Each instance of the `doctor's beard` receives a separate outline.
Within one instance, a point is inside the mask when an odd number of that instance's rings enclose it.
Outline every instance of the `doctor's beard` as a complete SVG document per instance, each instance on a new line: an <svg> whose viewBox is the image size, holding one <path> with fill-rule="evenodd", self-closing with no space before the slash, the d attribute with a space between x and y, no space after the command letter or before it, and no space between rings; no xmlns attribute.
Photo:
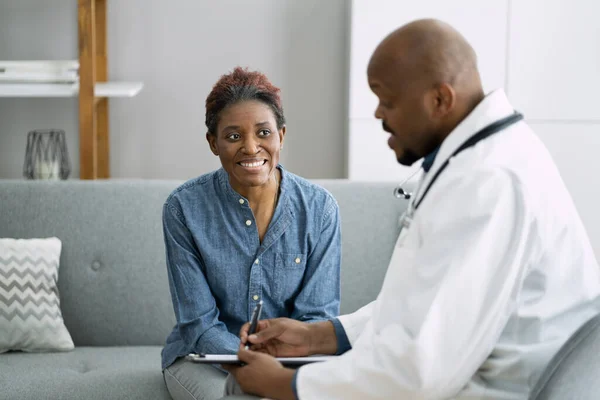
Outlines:
<svg viewBox="0 0 600 400"><path fill-rule="evenodd" d="M407 149L403 149L401 155L397 155L397 161L402 165L407 166L411 166L416 162L422 158L422 157L417 155L413 152Z"/></svg>
<svg viewBox="0 0 600 400"><path fill-rule="evenodd" d="M395 154L396 154L397 160L400 164L406 166L410 166L423 157L420 157L415 153L408 149L403 148L399 149L395 146L389 146L392 147ZM395 134L391 128L387 125L385 121L382 121L382 129L387 132L395 136Z"/></svg>

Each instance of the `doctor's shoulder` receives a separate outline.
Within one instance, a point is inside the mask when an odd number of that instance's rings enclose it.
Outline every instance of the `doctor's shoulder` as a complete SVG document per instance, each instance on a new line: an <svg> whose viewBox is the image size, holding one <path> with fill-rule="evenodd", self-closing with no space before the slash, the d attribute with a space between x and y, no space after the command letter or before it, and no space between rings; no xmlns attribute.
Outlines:
<svg viewBox="0 0 600 400"><path fill-rule="evenodd" d="M469 161L464 163L459 162L438 180L428 195L430 204L442 205L450 202L455 206L462 209L475 207L481 205L496 203L500 197L510 197L523 199L526 189L522 178L518 172L504 165L481 163L473 163ZM438 207L434 207L440 212L446 212Z"/></svg>

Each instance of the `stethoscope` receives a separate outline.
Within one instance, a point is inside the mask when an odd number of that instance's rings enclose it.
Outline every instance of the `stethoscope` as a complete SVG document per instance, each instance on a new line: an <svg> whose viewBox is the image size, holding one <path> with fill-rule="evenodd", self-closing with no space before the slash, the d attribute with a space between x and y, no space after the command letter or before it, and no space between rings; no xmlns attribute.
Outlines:
<svg viewBox="0 0 600 400"><path fill-rule="evenodd" d="M464 150L473 146L482 140L490 136L507 128L523 119L523 115L515 111L513 114L494 122L478 131L468 139L456 150L449 156L435 174L421 196L418 201L409 202L409 209L404 217L408 218L412 218L412 216L423 200L436 180L449 164L451 159ZM399 199L411 200L413 194L406 191L401 187L414 177L422 169L420 168L400 183L394 190L394 196Z"/></svg>
<svg viewBox="0 0 600 400"><path fill-rule="evenodd" d="M399 199L403 199L408 200L412 197L413 193L412 192L408 192L402 188L409 181L417 174L421 171L421 168L419 168L410 175L405 179L395 188L393 192L395 197Z"/></svg>

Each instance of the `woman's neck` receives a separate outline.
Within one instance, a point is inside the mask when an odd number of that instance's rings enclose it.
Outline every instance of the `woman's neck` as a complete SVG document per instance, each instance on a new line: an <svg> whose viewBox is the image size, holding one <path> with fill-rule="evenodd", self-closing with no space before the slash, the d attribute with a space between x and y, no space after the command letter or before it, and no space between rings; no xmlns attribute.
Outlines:
<svg viewBox="0 0 600 400"><path fill-rule="evenodd" d="M280 172L276 169L266 184L258 187L247 187L246 193L239 193L246 197L255 219L260 242L261 244L266 233L269 225L275 213L279 196L279 184L281 177Z"/></svg>
<svg viewBox="0 0 600 400"><path fill-rule="evenodd" d="M279 187L281 179L281 174L279 170L275 169L268 182L263 185L254 187L244 186L239 187L231 182L230 183L233 189L238 193L247 199L250 205L253 209L256 207L260 208L261 205L272 205L273 201L278 197Z"/></svg>

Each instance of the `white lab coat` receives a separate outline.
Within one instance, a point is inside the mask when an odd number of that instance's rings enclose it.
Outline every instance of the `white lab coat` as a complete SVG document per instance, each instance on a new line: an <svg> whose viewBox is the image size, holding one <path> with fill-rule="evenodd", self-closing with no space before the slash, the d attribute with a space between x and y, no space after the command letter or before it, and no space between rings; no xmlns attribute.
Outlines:
<svg viewBox="0 0 600 400"><path fill-rule="evenodd" d="M353 347L349 352L332 361L304 366L297 373L297 389L300 400L317 399L526 399L547 363L571 334L588 319L597 313L600 288L600 271L586 233L570 196L547 150L525 122L519 122L460 153L441 174L416 212L409 228L403 229L395 247L381 291L376 300L353 314L339 317ZM420 184L421 191L447 158L469 137L485 126L514 112L502 89L488 95L477 107L444 141L433 165Z"/></svg>

